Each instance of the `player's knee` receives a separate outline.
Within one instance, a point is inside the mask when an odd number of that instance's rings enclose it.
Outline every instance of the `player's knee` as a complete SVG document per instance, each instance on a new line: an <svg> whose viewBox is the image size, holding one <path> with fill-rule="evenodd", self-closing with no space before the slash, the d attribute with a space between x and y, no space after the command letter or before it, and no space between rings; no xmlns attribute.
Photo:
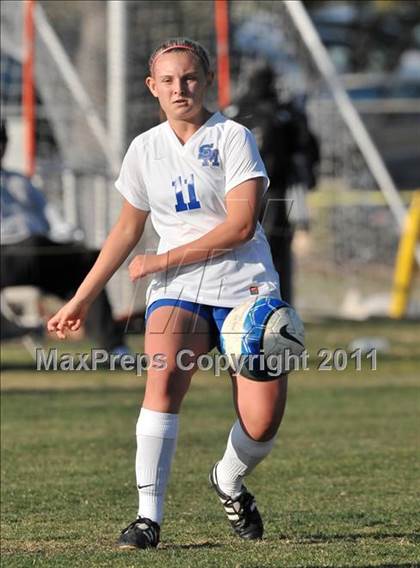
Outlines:
<svg viewBox="0 0 420 568"><path fill-rule="evenodd" d="M177 412L188 389L190 382L190 378L179 372L177 368L168 367L162 374L148 377L148 383L146 391L146 396L148 400L157 405L165 412Z"/></svg>
<svg viewBox="0 0 420 568"><path fill-rule="evenodd" d="M278 430L280 425L280 421L276 418L271 419L264 417L255 417L242 422L248 436L253 440L261 442L265 442L272 439L276 434Z"/></svg>

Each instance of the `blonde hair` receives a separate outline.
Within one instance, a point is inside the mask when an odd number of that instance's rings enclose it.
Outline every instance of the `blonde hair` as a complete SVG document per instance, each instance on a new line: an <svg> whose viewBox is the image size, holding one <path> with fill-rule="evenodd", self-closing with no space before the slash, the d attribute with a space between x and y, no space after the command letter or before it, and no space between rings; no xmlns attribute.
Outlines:
<svg viewBox="0 0 420 568"><path fill-rule="evenodd" d="M186 50L192 53L199 61L206 75L210 70L210 61L209 56L206 50L202 45L195 41L184 37L178 38L171 38L162 43L154 50L149 59L149 70L152 75L154 65L158 57L163 54L170 51L179 51Z"/></svg>

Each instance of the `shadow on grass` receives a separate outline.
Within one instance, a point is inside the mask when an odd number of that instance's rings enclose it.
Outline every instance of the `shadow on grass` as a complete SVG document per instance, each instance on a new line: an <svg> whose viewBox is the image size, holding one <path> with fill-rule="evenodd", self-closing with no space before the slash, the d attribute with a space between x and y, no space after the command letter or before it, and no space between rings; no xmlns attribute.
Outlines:
<svg viewBox="0 0 420 568"><path fill-rule="evenodd" d="M404 538L409 540L413 543L420 543L420 533L404 533L400 532L396 533L367 533L359 532L357 533L347 534L311 535L300 537L294 537L283 534L278 535L278 540L286 540L289 542L293 542L297 544L315 544L339 541L355 542L359 540L366 539L380 540L396 538L394 539L400 539Z"/></svg>
<svg viewBox="0 0 420 568"><path fill-rule="evenodd" d="M168 543L164 544L160 544L158 548L160 550L183 550L206 549L221 548L224 546L220 543L208 542L207 541L200 543L182 544Z"/></svg>

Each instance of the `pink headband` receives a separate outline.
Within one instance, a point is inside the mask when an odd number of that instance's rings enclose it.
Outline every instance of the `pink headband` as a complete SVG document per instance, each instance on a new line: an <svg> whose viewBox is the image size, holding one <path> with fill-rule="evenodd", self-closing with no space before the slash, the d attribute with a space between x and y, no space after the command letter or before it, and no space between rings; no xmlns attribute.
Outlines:
<svg viewBox="0 0 420 568"><path fill-rule="evenodd" d="M174 49L182 49L191 51L195 54L195 50L191 47L186 45L175 44L168 47L157 53L154 58L152 62L151 67L152 68L157 58L165 53Z"/></svg>

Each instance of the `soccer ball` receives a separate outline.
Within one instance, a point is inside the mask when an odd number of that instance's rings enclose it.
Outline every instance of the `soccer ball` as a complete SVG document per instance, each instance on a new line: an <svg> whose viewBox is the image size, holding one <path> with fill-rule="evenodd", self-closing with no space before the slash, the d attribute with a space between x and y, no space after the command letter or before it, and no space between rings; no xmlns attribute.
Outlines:
<svg viewBox="0 0 420 568"><path fill-rule="evenodd" d="M298 356L304 351L304 326L297 313L289 304L272 296L257 296L249 299L232 310L225 319L221 332L221 345L222 351L228 358L230 364L235 371L248 378L259 381L274 380L281 372L273 373L274 367L278 371L280 367L285 372L291 370L289 360L291 355Z"/></svg>

